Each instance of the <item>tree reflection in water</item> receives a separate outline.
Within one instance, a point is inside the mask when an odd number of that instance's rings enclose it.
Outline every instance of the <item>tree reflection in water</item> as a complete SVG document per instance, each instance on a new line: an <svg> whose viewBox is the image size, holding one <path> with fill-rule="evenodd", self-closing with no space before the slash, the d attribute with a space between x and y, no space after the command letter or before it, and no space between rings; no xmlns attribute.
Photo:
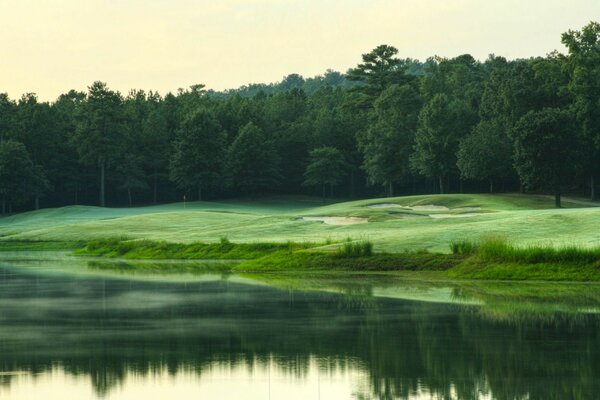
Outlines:
<svg viewBox="0 0 600 400"><path fill-rule="evenodd" d="M248 375L271 368L290 379L304 379L315 367L325 375L360 370L369 382L366 386L357 385L357 398L408 399L420 392L430 393L436 398L476 399L487 393L493 399L592 399L600 392L600 340L597 314L565 311L537 312L496 302L485 306L436 303L373 297L373 282L358 283L358 279L338 285L337 292L284 289L229 281L225 279L189 283L24 272L20 269L6 267L0 275L0 381L7 388L18 378L10 371L21 371L38 376L58 368L73 376L89 376L97 395L102 396L135 375L192 373L199 377L221 367L247 369ZM460 287L452 289L458 298L494 296L494 290L476 290Z"/></svg>

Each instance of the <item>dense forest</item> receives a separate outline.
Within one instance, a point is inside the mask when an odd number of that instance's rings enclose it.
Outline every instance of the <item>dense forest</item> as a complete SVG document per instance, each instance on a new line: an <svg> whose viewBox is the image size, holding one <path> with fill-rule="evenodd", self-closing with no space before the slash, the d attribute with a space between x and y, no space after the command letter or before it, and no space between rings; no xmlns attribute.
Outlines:
<svg viewBox="0 0 600 400"><path fill-rule="evenodd" d="M24 94L18 101L0 93L0 197L3 213L35 208L75 204L128 205L237 196L255 197L270 194L309 194L344 197L475 191L534 191L553 194L559 207L561 193L580 193L596 198L596 179L600 172L600 24L593 22L578 31L568 31L561 36L568 52L512 61L492 54L483 63L466 54L453 58L433 57L424 62L400 58L396 48L384 44L363 55L361 63L344 74L329 70L324 75L306 79L294 73L276 84L255 84L223 92L208 91L202 83L164 95L132 89L126 96L97 81L86 92L68 91L53 102L40 102L34 93Z"/></svg>

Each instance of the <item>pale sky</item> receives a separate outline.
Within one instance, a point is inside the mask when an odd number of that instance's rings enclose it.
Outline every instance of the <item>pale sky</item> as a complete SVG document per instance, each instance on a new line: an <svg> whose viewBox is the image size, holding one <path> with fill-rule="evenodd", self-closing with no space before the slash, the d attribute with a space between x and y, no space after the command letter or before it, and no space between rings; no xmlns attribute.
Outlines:
<svg viewBox="0 0 600 400"><path fill-rule="evenodd" d="M482 60L492 53L512 59L546 54L555 49L563 50L559 35L569 29L579 29L592 20L600 20L600 0L254 0L0 0L0 92L7 92L16 99L26 92L36 92L42 100L53 100L70 89L85 90L94 80L101 80L125 94L132 88L158 91L162 94L201 82L216 90L234 88L247 83L274 82L291 73L299 73L306 77L323 73L328 68L344 72L358 63L362 54L383 43L399 48L399 56L424 60L430 55L453 56L468 53Z"/></svg>

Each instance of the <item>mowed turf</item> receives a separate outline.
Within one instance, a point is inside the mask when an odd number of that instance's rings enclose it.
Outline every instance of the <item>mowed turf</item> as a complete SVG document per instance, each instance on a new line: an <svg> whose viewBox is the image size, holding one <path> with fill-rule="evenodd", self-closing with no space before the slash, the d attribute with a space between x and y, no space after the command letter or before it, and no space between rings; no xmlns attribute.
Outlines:
<svg viewBox="0 0 600 400"><path fill-rule="evenodd" d="M452 194L373 199L322 205L318 199L303 197L282 197L258 200L180 203L166 205L134 208L103 208L84 206L75 206L34 211L0 219L0 240L23 241L73 241L103 238L119 238L163 240L175 242L215 242L225 235L231 242L251 242L304 241L319 242L343 240L347 237L372 240L376 251L395 252L420 249L448 252L450 241L464 239L478 239L484 236L501 235L518 244L576 245L587 247L600 245L600 210L591 203L564 200L564 209L553 209L553 199L543 196L511 194L497 195L464 195ZM302 217L347 217L364 218L367 223L344 225L330 225L317 221L304 221ZM414 209L396 207L390 205L421 206ZM463 218L448 217L460 214L470 215ZM433 218L429 215L437 215L443 218Z"/></svg>

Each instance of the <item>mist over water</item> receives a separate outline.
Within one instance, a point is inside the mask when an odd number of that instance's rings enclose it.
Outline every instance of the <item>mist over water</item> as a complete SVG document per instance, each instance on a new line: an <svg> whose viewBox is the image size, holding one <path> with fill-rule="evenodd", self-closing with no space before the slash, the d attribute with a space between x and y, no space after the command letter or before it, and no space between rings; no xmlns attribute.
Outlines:
<svg viewBox="0 0 600 400"><path fill-rule="evenodd" d="M269 399L517 399L590 399L600 392L600 320L595 307L597 287L586 285L539 288L571 300L572 306L554 306L558 301L551 296L539 301L523 298L503 300L503 287L458 286L446 283L425 283L378 276L284 278L280 275L246 279L225 275L147 276L108 273L73 260L1 261L0 265L0 398L5 399L159 399L170 398ZM312 287L300 287L297 282L312 281ZM518 286L509 291L518 293Z"/></svg>

